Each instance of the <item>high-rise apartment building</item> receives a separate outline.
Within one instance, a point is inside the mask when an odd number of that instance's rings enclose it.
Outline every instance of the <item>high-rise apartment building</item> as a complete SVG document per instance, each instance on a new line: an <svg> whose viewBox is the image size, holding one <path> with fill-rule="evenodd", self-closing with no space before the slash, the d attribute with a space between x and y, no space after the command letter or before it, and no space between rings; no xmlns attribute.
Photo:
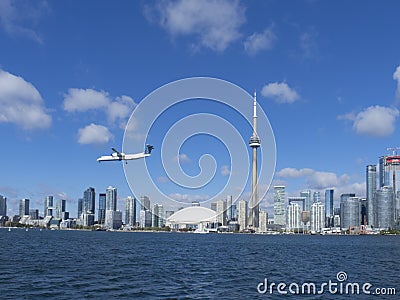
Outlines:
<svg viewBox="0 0 400 300"><path fill-rule="evenodd" d="M160 228L164 226L164 212L163 205L159 204L155 204L153 207L152 218L152 227L158 227Z"/></svg>
<svg viewBox="0 0 400 300"><path fill-rule="evenodd" d="M375 197L375 201L376 205L375 204L374 210L376 214L376 227L382 229L386 229L393 228L395 223L395 203L394 198L393 187L389 186L384 186L376 191Z"/></svg>
<svg viewBox="0 0 400 300"><path fill-rule="evenodd" d="M310 211L311 207L311 190L305 190L301 192L300 193L300 197L304 197L305 199L305 209L303 210L307 211Z"/></svg>
<svg viewBox="0 0 400 300"><path fill-rule="evenodd" d="M325 227L329 228L334 226L333 222L334 216L334 190L332 189L326 189L325 194Z"/></svg>
<svg viewBox="0 0 400 300"><path fill-rule="evenodd" d="M105 224L105 220L106 204L106 193L99 193L99 197L98 214L98 223L101 224Z"/></svg>
<svg viewBox="0 0 400 300"><path fill-rule="evenodd" d="M130 196L129 195L126 199L126 205L125 224L134 227L136 226L136 199Z"/></svg>
<svg viewBox="0 0 400 300"><path fill-rule="evenodd" d="M109 186L106 190L106 210L116 211L117 209L117 188L115 188L111 186Z"/></svg>
<svg viewBox="0 0 400 300"><path fill-rule="evenodd" d="M66 200L64 199L60 199L57 201L56 210L56 218L63 219L64 219L66 215L65 216L66 208Z"/></svg>
<svg viewBox="0 0 400 300"><path fill-rule="evenodd" d="M248 222L248 203L244 199L240 199L237 204L238 208L238 222L240 230L242 230L246 229L248 225L247 220Z"/></svg>
<svg viewBox="0 0 400 300"><path fill-rule="evenodd" d="M284 226L285 224L285 199L286 197L285 186L274 186L274 224Z"/></svg>
<svg viewBox="0 0 400 300"><path fill-rule="evenodd" d="M325 222L325 205L320 202L316 202L311 205L311 212L310 216L311 230L317 232L321 232L322 228L324 228Z"/></svg>
<svg viewBox="0 0 400 300"><path fill-rule="evenodd" d="M294 203L292 202L287 206L286 217L287 215L286 225L286 229L290 231L294 231L300 229L301 227L301 209L298 203Z"/></svg>
<svg viewBox="0 0 400 300"><path fill-rule="evenodd" d="M361 225L361 204L360 199L353 194L342 194L341 197L340 210L341 216L340 214L341 229L347 230L352 227L356 227Z"/></svg>
<svg viewBox="0 0 400 300"><path fill-rule="evenodd" d="M259 223L258 232L265 233L267 232L268 219L268 215L266 211L260 210L259 215Z"/></svg>
<svg viewBox="0 0 400 300"><path fill-rule="evenodd" d="M375 195L377 188L377 174L376 165L368 165L366 168L366 190L367 212L367 223L368 225L375 226L375 216L374 209Z"/></svg>
<svg viewBox="0 0 400 300"><path fill-rule="evenodd" d="M225 199L217 201L216 212L217 214L216 218L217 222L221 224L223 226L227 225L227 203Z"/></svg>
<svg viewBox="0 0 400 300"><path fill-rule="evenodd" d="M92 187L90 187L84 191L83 200L83 212L88 213L95 214L95 189Z"/></svg>
<svg viewBox="0 0 400 300"><path fill-rule="evenodd" d="M0 216L7 216L7 198L4 196L0 195Z"/></svg>
<svg viewBox="0 0 400 300"><path fill-rule="evenodd" d="M29 215L29 208L30 200L25 198L23 199L21 199L19 205L19 216L22 217L28 215Z"/></svg>
<svg viewBox="0 0 400 300"><path fill-rule="evenodd" d="M53 216L54 208L54 197L52 196L48 196L45 198L44 207L44 217L49 216Z"/></svg>

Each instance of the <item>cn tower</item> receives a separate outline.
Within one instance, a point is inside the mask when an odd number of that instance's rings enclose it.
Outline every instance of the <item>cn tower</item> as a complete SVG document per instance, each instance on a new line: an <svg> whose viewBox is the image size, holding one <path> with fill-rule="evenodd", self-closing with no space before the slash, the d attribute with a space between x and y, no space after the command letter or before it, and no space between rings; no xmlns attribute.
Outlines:
<svg viewBox="0 0 400 300"><path fill-rule="evenodd" d="M260 147L260 139L257 133L257 111L256 92L254 92L253 111L253 133L250 139L249 144L252 149L252 186L250 202L250 220L249 224L251 224L253 228L259 228L259 215L258 192L258 183L257 160L257 148Z"/></svg>

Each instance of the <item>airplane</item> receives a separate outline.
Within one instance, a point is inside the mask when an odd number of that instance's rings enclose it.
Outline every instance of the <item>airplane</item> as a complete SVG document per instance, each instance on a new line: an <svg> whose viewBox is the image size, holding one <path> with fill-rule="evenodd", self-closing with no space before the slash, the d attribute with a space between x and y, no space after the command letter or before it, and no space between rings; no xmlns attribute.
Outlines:
<svg viewBox="0 0 400 300"><path fill-rule="evenodd" d="M147 157L151 155L151 151L155 148L151 145L147 144L146 147L145 151L141 153L131 154L127 154L120 152L114 148L112 148L113 152L110 156L102 156L97 159L98 162L107 161L113 161L117 160L120 161L124 160L127 164L127 160L134 160L143 158Z"/></svg>

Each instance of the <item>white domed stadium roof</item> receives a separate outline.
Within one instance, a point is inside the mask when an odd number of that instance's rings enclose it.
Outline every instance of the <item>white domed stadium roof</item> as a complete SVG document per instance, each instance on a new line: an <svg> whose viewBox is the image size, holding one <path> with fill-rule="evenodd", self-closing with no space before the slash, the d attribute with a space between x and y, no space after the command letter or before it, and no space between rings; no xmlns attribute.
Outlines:
<svg viewBox="0 0 400 300"><path fill-rule="evenodd" d="M192 206L180 210L175 213L168 218L167 222L173 223L184 224L196 224L209 221L210 222L214 222L216 217L216 212L208 208L197 206Z"/></svg>

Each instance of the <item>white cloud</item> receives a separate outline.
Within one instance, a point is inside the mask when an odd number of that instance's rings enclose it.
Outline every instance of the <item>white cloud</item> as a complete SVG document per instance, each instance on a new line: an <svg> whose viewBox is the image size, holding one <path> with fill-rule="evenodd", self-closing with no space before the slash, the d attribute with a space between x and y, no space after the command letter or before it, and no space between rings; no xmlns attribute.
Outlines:
<svg viewBox="0 0 400 300"><path fill-rule="evenodd" d="M170 179L168 177L164 176L161 176L157 178L157 182L162 183L166 183L170 182Z"/></svg>
<svg viewBox="0 0 400 300"><path fill-rule="evenodd" d="M189 163L191 161L189 157L184 153L179 154L178 156L174 157L174 160L179 162L182 163Z"/></svg>
<svg viewBox="0 0 400 300"><path fill-rule="evenodd" d="M248 54L253 55L254 55L263 50L267 50L272 48L273 45L277 38L272 29L272 27L265 29L263 32L259 33L255 33L251 35L245 40L244 45L245 50Z"/></svg>
<svg viewBox="0 0 400 300"><path fill-rule="evenodd" d="M395 123L396 119L399 115L399 110L395 108L386 107L375 105L377 106L371 106L365 109L357 114L351 114L353 113L338 116L338 120L348 120L353 121L353 130L358 134L359 134L377 137L383 137L391 135L395 129Z"/></svg>
<svg viewBox="0 0 400 300"><path fill-rule="evenodd" d="M231 173L231 171L228 165L223 165L221 168L221 175L224 176L229 176Z"/></svg>
<svg viewBox="0 0 400 300"><path fill-rule="evenodd" d="M0 69L0 122L8 123L12 123L17 125L24 129L48 128L51 124L52 120L51 116L46 111L43 100L37 89L30 83L24 80L23 78L4 71Z"/></svg>
<svg viewBox="0 0 400 300"><path fill-rule="evenodd" d="M113 137L113 136L106 126L98 125L91 123L91 124L85 127L78 130L78 143L83 144L104 144L109 142Z"/></svg>
<svg viewBox="0 0 400 300"><path fill-rule="evenodd" d="M34 30L28 27L30 25L35 24L42 16L48 13L49 9L46 1L35 1L34 4L29 1L22 1L2 0L0 3L0 27L8 34L12 36L24 36L33 40L39 43L43 43L41 36Z"/></svg>
<svg viewBox="0 0 400 300"><path fill-rule="evenodd" d="M224 51L228 46L240 37L239 29L245 21L245 9L240 5L239 1L219 0L204 0L200 1L194 0L180 0L176 1L164 1L159 3L154 10L147 7L146 16L150 21L157 21L172 37L196 35L199 45L220 52Z"/></svg>
<svg viewBox="0 0 400 300"><path fill-rule="evenodd" d="M276 176L279 177L292 178L296 178L305 176L310 175L314 173L314 170L307 168L300 169L292 168L285 168L281 170L277 172L276 171Z"/></svg>
<svg viewBox="0 0 400 300"><path fill-rule="evenodd" d="M124 95L117 97L113 100L106 91L98 91L91 89L83 89L71 88L64 96L63 109L69 112L85 112L91 110L101 110L107 115L107 119L110 124L114 124L117 123L120 128L124 129L128 118L131 114L133 110L137 105L131 97Z"/></svg>
<svg viewBox="0 0 400 300"><path fill-rule="evenodd" d="M118 97L114 100L116 101L111 102L107 108L107 113L109 122L112 123L116 122L117 120L121 122L120 126L121 128L125 128L125 120L129 117L133 110L136 106L136 104L132 98L128 96L124 96Z"/></svg>
<svg viewBox="0 0 400 300"><path fill-rule="evenodd" d="M292 103L299 99L299 96L297 92L289 87L286 82L277 83L279 82L273 82L275 83L270 83L266 85L262 88L261 94L265 97L272 98L274 98L277 103Z"/></svg>
<svg viewBox="0 0 400 300"><path fill-rule="evenodd" d="M193 201L198 201L200 202L205 201L209 199L209 196L207 195L194 195L177 193L173 193L168 195L171 198L177 201L189 203Z"/></svg>
<svg viewBox="0 0 400 300"><path fill-rule="evenodd" d="M69 112L84 112L93 109L97 109L106 107L110 104L111 100L106 92L102 91L98 91L91 89L82 89L72 88L68 90L68 93L64 95L64 101L63 105L65 110Z"/></svg>
<svg viewBox="0 0 400 300"><path fill-rule="evenodd" d="M324 189L332 187L345 185L349 183L350 179L350 176L346 174L339 176L335 173L331 172L316 171L312 169L308 168L299 169L293 168L284 168L276 173L276 177L281 178L304 178L308 188L315 189Z"/></svg>
<svg viewBox="0 0 400 300"><path fill-rule="evenodd" d="M393 79L397 81L396 97L399 98L400 98L400 67L399 65L396 69L396 70L393 75Z"/></svg>

